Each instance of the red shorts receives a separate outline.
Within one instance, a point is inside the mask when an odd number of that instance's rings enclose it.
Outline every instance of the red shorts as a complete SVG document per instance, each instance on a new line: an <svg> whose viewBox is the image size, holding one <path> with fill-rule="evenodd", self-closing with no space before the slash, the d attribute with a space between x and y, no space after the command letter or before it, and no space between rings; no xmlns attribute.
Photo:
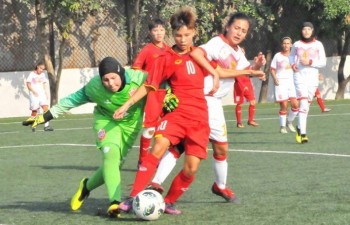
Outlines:
<svg viewBox="0 0 350 225"><path fill-rule="evenodd" d="M207 147L209 140L210 129L208 121L196 121L188 119L183 117L177 113L172 112L167 114L160 120L157 128L155 133L155 137L160 136L167 138L171 143L172 145L176 145L182 141L184 146L186 156L187 155L192 155L197 157L201 159L206 159L207 155Z"/></svg>
<svg viewBox="0 0 350 225"><path fill-rule="evenodd" d="M245 99L249 100L247 101L255 100L255 96L253 87L251 82L243 84L239 84L238 82L235 82L234 87L234 103L239 104L243 104Z"/></svg>
<svg viewBox="0 0 350 225"><path fill-rule="evenodd" d="M157 124L159 119L162 114L163 100L166 94L166 90L164 89L159 89L155 91L150 91L147 96L147 98L144 110L144 116L143 127L149 128L150 127L156 127Z"/></svg>

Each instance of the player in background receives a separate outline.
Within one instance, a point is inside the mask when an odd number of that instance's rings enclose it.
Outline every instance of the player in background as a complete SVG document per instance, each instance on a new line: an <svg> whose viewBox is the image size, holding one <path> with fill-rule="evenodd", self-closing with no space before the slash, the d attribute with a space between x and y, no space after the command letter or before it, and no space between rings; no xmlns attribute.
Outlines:
<svg viewBox="0 0 350 225"><path fill-rule="evenodd" d="M321 110L321 112L327 112L331 111L331 109L326 107L325 106L324 102L321 95L319 88L317 88L315 93L315 97L318 104ZM319 81L323 81L324 79L323 75L321 74L319 74Z"/></svg>
<svg viewBox="0 0 350 225"><path fill-rule="evenodd" d="M164 39L166 32L166 23L162 20L157 18L151 21L148 26L149 30L149 35L151 42L145 45L141 50L137 56L132 66L133 69L137 69L142 70L149 72L152 67L154 60L163 55L164 55L165 51L169 49L169 46L164 43ZM166 89L158 89L155 91L151 91L148 93L144 111L144 116L143 129L140 140L140 148L139 159L138 163L139 165L148 153L155 130L158 121L162 113L163 100L166 94Z"/></svg>
<svg viewBox="0 0 350 225"><path fill-rule="evenodd" d="M99 65L99 75L92 78L84 87L62 99L48 111L43 115L37 117L32 127L58 117L71 109L89 102L94 102L96 105L93 113L94 117L93 129L95 134L96 141L96 145L102 156L102 165L89 177L81 180L77 191L71 199L71 209L74 211L79 209L91 191L104 184L106 187L110 204L106 213L111 217L119 217L120 213L119 208L119 204L121 200L121 182L120 165L137 138L142 125L142 118L143 108L145 100L141 100L133 105L123 119L115 120L113 117L113 112L126 102L145 81L147 74L139 70L128 69L124 69L117 60L111 57L105 57Z"/></svg>
<svg viewBox="0 0 350 225"><path fill-rule="evenodd" d="M160 120L154 136L155 140L151 151L142 162L136 174L130 197L120 204L120 209L127 212L131 210L133 198L141 191L145 188L155 173L160 160L169 147L183 142L185 154L184 164L183 168L174 178L169 190L164 199L166 204L165 213L172 214L181 214L181 211L176 208L174 204L189 187L194 180L201 160L206 159L207 155L207 146L209 138L208 110L203 90L204 86L204 77L207 73L191 58L190 54L193 49L193 39L196 33L196 15L191 8L182 8L171 16L170 22L175 44L164 56L159 58L150 72L145 85L141 86L135 94L121 107L114 113L114 118L118 119L123 117L128 110L128 108L153 89L157 89L162 82L167 80L172 90L179 100L178 106L173 112L165 114ZM213 88L210 93L214 93L218 89L219 83L219 78L214 68L211 67L209 72L215 76Z"/></svg>
<svg viewBox="0 0 350 225"><path fill-rule="evenodd" d="M280 105L279 115L280 133L284 134L288 132L286 128L287 126L291 132L297 132L292 124L299 110L298 102L296 98L296 93L294 83L293 75L293 71L290 64L289 59L292 43L292 39L287 36L282 38L281 43L282 50L275 54L271 62L271 74L275 87L275 99ZM288 104L289 100L291 107L288 113Z"/></svg>
<svg viewBox="0 0 350 225"><path fill-rule="evenodd" d="M311 103L319 84L319 68L326 66L326 56L323 44L319 41L315 39L315 32L313 24L310 22L303 22L301 29L301 39L295 42L292 47L290 57L290 61L294 74L294 81L296 89L297 98L299 101L299 108L298 123L296 135L296 143L308 143L307 130L307 120L310 104Z"/></svg>
<svg viewBox="0 0 350 225"><path fill-rule="evenodd" d="M244 76L240 76L235 78L234 88L233 92L234 102L236 104L235 108L235 112L237 124L237 128L244 128L242 121L242 105L246 99L249 103L248 112L248 120L247 124L254 127L258 127L259 125L254 119L255 115L256 103L254 89L252 82L249 75ZM261 62L259 63L254 63L250 68L254 70L258 70L266 64L266 59L262 52L258 52L260 53L254 58L254 62ZM244 51L241 47L241 50L244 54Z"/></svg>
<svg viewBox="0 0 350 225"><path fill-rule="evenodd" d="M209 138L213 149L213 166L215 179L211 189L213 193L224 198L228 202L237 202L237 198L234 192L226 186L228 170L227 156L228 152L228 144L226 123L221 99L227 95L233 85L235 77L249 75L256 76L264 80L265 76L264 72L259 70L252 70L249 63L239 45L245 38L249 31L251 24L249 17L241 13L237 13L231 15L226 25L224 34L214 37L205 44L192 51L191 55L202 67L210 69L207 59L212 60L218 63L217 71L220 78L220 86L218 90L215 94L208 94L213 86L213 76L205 76L204 91L209 113L209 118L210 134ZM151 183L155 190L162 191L161 185L176 165L176 161L180 156L182 152L178 152L170 150L163 157L158 167L157 172ZM255 62L259 64L264 62Z"/></svg>
<svg viewBox="0 0 350 225"><path fill-rule="evenodd" d="M26 79L26 85L29 91L29 100L30 104L31 116L26 120L22 122L22 125L27 126L33 123L37 114L41 111L46 112L49 108L49 82L44 72L45 68L45 64L43 62L39 62L36 66L34 71L32 71ZM44 131L53 131L54 129L50 126L48 121L44 126ZM35 129L32 130L35 131Z"/></svg>

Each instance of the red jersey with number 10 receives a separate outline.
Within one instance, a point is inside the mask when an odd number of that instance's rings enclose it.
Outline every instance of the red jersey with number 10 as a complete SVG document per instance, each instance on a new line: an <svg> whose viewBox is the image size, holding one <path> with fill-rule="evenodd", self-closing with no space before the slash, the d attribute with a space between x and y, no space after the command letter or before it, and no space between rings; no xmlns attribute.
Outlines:
<svg viewBox="0 0 350 225"><path fill-rule="evenodd" d="M179 113L183 117L191 120L202 121L208 121L208 115L207 104L204 95L204 78L208 73L203 70L192 58L189 54L190 52L186 54L179 54L169 48L164 56L160 57L155 61L153 66L145 83L145 85L157 89L162 81L167 80L173 92L179 100L178 107L171 113Z"/></svg>

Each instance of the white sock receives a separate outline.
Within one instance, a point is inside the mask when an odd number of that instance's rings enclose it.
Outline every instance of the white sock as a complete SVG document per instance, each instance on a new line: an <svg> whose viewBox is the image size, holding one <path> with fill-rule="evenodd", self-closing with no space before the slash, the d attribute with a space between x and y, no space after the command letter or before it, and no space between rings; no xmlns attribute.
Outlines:
<svg viewBox="0 0 350 225"><path fill-rule="evenodd" d="M46 122L44 125L44 127L48 127L49 126L49 122Z"/></svg>
<svg viewBox="0 0 350 225"><path fill-rule="evenodd" d="M291 123L292 123L297 115L298 115L298 111L292 111L292 109L289 109L287 121Z"/></svg>
<svg viewBox="0 0 350 225"><path fill-rule="evenodd" d="M175 167L177 159L174 156L171 152L167 151L162 158L159 164L155 175L152 181L153 182L158 184L162 184L173 169Z"/></svg>
<svg viewBox="0 0 350 225"><path fill-rule="evenodd" d="M220 189L222 189L226 188L227 174L228 168L228 164L226 159L220 161L213 158L213 164L215 176L215 182Z"/></svg>
<svg viewBox="0 0 350 225"><path fill-rule="evenodd" d="M299 116L298 126L300 130L301 135L302 134L306 134L307 120L308 113L309 109L309 104L307 99L303 99L300 101Z"/></svg>
<svg viewBox="0 0 350 225"><path fill-rule="evenodd" d="M285 127L286 125L286 120L287 116L285 115L279 115L280 122L280 126L281 126Z"/></svg>

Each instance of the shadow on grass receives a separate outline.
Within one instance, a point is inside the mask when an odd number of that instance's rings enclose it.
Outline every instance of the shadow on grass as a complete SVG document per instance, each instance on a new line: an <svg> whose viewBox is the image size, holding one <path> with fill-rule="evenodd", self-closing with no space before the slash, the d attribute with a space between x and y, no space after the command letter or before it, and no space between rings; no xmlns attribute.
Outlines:
<svg viewBox="0 0 350 225"><path fill-rule="evenodd" d="M73 165L67 166L49 166L45 165L41 166L35 165L37 166L31 166L33 167L37 167L48 170L58 170L56 169L63 170L79 170L90 171L94 171L98 169L98 167L92 166L71 166Z"/></svg>
<svg viewBox="0 0 350 225"><path fill-rule="evenodd" d="M66 166L46 166L48 165L38 166L36 165L31 167L38 167L47 170L74 170L91 171L95 171L100 167L88 166L72 166L74 165ZM137 168L127 168L127 166L122 166L121 169L121 171L132 172L137 172Z"/></svg>
<svg viewBox="0 0 350 225"><path fill-rule="evenodd" d="M48 202L38 201L18 201L11 204L4 205L0 205L0 210L7 210L5 209L14 210L25 210L29 212L45 212L66 214L67 216L82 215L89 215L93 217L98 217L103 218L107 220L128 221L134 221L136 222L141 220L135 217L132 213L126 214L122 214L122 218L114 219L116 218L111 218L107 215L108 201L107 199L98 199L90 198L86 200L84 206L79 210L73 212L70 208L70 204L69 200L62 202L52 202L46 201Z"/></svg>

